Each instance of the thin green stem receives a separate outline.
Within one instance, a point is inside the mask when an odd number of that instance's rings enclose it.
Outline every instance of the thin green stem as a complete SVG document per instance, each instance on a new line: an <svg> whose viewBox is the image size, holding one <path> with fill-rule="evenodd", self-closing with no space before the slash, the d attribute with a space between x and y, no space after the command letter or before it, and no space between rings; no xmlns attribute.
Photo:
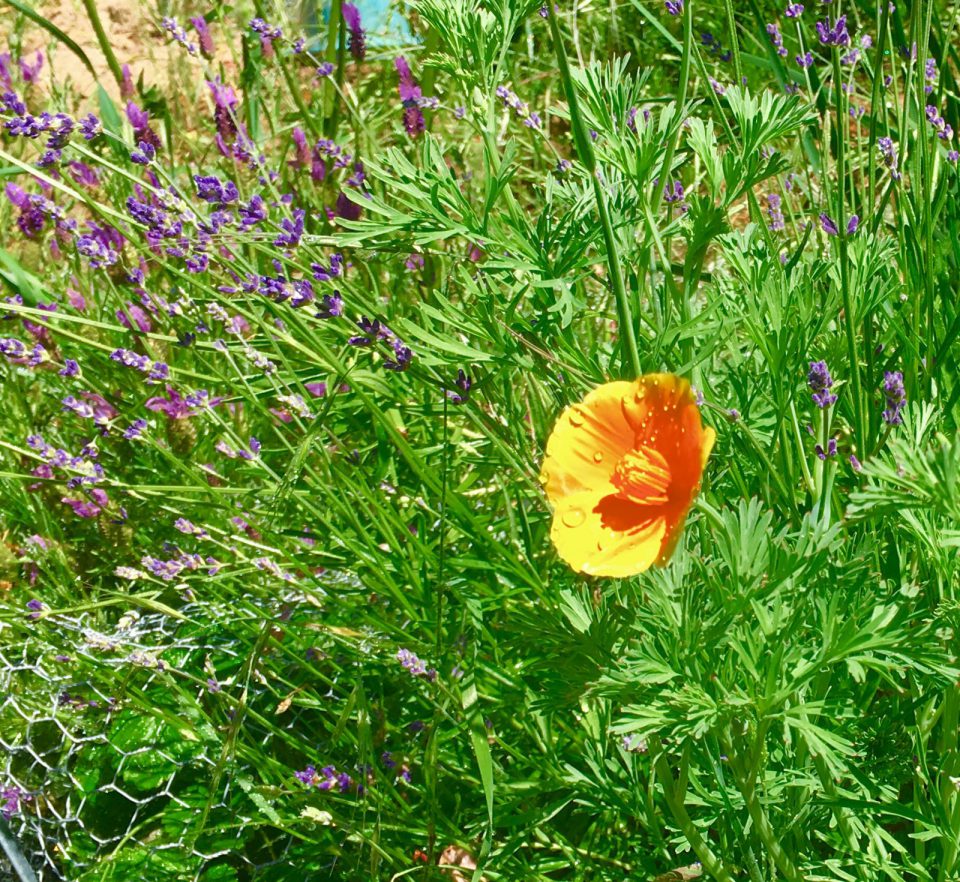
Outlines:
<svg viewBox="0 0 960 882"><path fill-rule="evenodd" d="M683 792L679 792L665 755L658 739L651 745L651 751L656 751L655 772L674 820L693 850L707 875L718 882L733 882L733 878L720 859L712 850L686 811ZM681 779L686 776L682 772Z"/></svg>
<svg viewBox="0 0 960 882"><path fill-rule="evenodd" d="M651 203L651 213L655 216L659 208L672 170L672 166L682 125L688 89L691 57L692 33L692 0L685 0L683 11L683 33L684 37L681 58L680 78L675 106L677 117L672 133L669 138L658 181L654 191ZM664 270L669 274L669 265Z"/></svg>
<svg viewBox="0 0 960 882"><path fill-rule="evenodd" d="M836 127L837 149L836 174L838 185L836 197L837 222L839 233L841 291L844 307L844 319L854 411L855 435L859 452L866 450L866 442L863 401L857 338L857 319L849 278L849 264L846 229L847 223L843 185L846 173L846 139L845 135L846 103L842 83L839 48L834 46L832 58L836 111Z"/></svg>
<svg viewBox="0 0 960 882"><path fill-rule="evenodd" d="M109 39L104 29L97 10L96 0L82 0L88 18L95 33L101 51L118 85L122 87L124 77L121 66L114 53Z"/></svg>
<svg viewBox="0 0 960 882"><path fill-rule="evenodd" d="M560 32L556 13L552 12L549 18L554 47L570 111L571 125L578 155L591 177L600 217L606 251L611 284L616 302L621 339L621 367L624 372L631 370L635 377L639 377L642 373L631 309L624 282L623 272L615 235L604 193L599 180L595 156L586 127L581 116L575 87Z"/></svg>

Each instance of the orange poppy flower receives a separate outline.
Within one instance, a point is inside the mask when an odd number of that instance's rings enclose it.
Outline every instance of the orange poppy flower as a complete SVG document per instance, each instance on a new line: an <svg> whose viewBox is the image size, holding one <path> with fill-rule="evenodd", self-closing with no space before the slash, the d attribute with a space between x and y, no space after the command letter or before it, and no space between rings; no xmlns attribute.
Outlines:
<svg viewBox="0 0 960 882"><path fill-rule="evenodd" d="M622 381L610 382L591 391L583 401L565 409L549 437L541 478L555 513L550 536L561 557L576 571L598 576L626 577L667 562L674 550L688 512L699 489L702 473L716 437L712 428L702 426L699 410L688 380L669 374L648 374L634 382Z"/></svg>

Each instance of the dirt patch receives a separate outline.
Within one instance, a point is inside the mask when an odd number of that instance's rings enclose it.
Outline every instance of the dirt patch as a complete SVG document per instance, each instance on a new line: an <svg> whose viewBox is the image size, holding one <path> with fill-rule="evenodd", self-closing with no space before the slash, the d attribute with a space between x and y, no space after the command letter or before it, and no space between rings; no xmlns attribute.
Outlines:
<svg viewBox="0 0 960 882"><path fill-rule="evenodd" d="M203 86L203 78L197 74L199 61L192 58L161 29L154 4L133 2L126 0L98 0L97 5L100 20L119 63L129 66L134 84L142 77L145 88L156 87L168 95L172 94L171 86L188 89L184 99L192 99ZM115 100L120 99L120 89L101 51L93 28L81 3L76 0L45 0L38 7L39 13L73 39L85 52L95 70L95 76L69 47L58 45L48 32L29 22L23 36L23 55L31 60L37 50L43 51L46 58L39 85L46 91L66 92L68 102L80 107L96 99L96 83L100 83ZM214 22L212 26L218 57L209 64L231 76L235 67L233 54L220 25ZM178 19L187 29L189 38L196 43L196 35L189 25L189 12ZM231 26L232 37L236 39L237 29Z"/></svg>

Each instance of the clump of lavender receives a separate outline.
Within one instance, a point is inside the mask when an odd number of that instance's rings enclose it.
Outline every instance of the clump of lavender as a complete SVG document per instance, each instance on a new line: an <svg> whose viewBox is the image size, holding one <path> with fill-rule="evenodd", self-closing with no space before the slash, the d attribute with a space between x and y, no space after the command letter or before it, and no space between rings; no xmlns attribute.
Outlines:
<svg viewBox="0 0 960 882"><path fill-rule="evenodd" d="M883 387L886 407L882 414L882 418L887 425L900 425L903 421L901 412L906 403L906 395L901 371L885 372Z"/></svg>
<svg viewBox="0 0 960 882"><path fill-rule="evenodd" d="M810 362L807 380L814 404L822 409L829 407L837 401L837 395L830 391L834 382L827 365L824 360L815 362Z"/></svg>
<svg viewBox="0 0 960 882"><path fill-rule="evenodd" d="M683 0L665 0L665 7L667 12L672 16L679 16L683 10Z"/></svg>

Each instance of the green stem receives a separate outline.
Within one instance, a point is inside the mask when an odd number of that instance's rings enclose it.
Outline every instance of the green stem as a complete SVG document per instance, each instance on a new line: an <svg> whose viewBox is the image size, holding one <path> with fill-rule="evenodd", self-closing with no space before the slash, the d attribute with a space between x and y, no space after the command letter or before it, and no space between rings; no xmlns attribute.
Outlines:
<svg viewBox="0 0 960 882"><path fill-rule="evenodd" d="M728 37L730 41L733 55L733 64L737 87L742 87L742 66L737 32L735 15L732 0L724 0L725 9L727 18Z"/></svg>
<svg viewBox="0 0 960 882"><path fill-rule="evenodd" d="M680 80L675 107L678 118L668 142L658 181L654 191L651 206L651 212L654 216L659 209L672 169L672 164L680 134L688 90L692 39L692 0L685 0L683 11L683 27L684 37L681 58ZM664 272L669 273L670 269L667 265Z"/></svg>
<svg viewBox="0 0 960 882"><path fill-rule="evenodd" d="M569 107L573 135L579 158L586 168L592 180L607 254L608 269L617 307L619 327L622 341L621 361L622 371L632 370L634 376L639 377L642 373L633 320L614 231L604 193L598 178L596 161L591 142L580 112L576 92L560 32L556 12L551 12L549 19L554 48Z"/></svg>
<svg viewBox="0 0 960 882"><path fill-rule="evenodd" d="M854 400L855 435L858 451L863 452L866 448L861 380L856 331L856 318L849 281L849 276L844 189L846 166L845 122L846 118L844 93L842 87L839 48L835 47L833 51L833 72L836 107L836 126L837 148L836 174L838 183L836 203L840 260L841 290L844 307L844 320L851 378L851 394Z"/></svg>
<svg viewBox="0 0 960 882"><path fill-rule="evenodd" d="M122 87L123 81L123 71L113 51L112 46L100 20L97 8L96 0L83 0L83 4L90 22L94 30L99 46L110 69L119 86Z"/></svg>
<svg viewBox="0 0 960 882"><path fill-rule="evenodd" d="M686 838L701 864L706 875L719 882L733 882L733 878L720 859L716 856L691 819L685 808L683 794L677 792L676 784L664 753L657 738L651 745L651 750L656 751L655 772L664 793L667 804L676 823Z"/></svg>

